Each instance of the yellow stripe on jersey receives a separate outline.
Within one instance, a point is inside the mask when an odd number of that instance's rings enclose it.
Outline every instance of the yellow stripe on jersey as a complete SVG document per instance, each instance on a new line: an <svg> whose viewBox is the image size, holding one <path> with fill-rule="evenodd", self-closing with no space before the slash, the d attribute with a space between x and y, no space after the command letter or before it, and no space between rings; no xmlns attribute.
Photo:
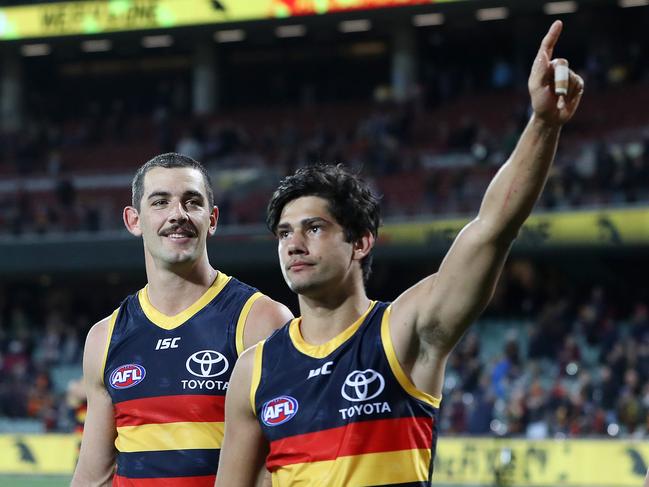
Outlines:
<svg viewBox="0 0 649 487"><path fill-rule="evenodd" d="M100 375L102 383L104 382L104 376L106 363L110 344L114 328L119 313L120 307L114 311L110 317L109 322L108 329L107 338L104 351L103 356Z"/></svg>
<svg viewBox="0 0 649 487"><path fill-rule="evenodd" d="M272 487L283 487L303 485L313 487L330 487L384 485L413 482L424 482L428 480L431 453L429 449L386 452L340 457L335 460L295 464L283 467L272 473Z"/></svg>
<svg viewBox="0 0 649 487"><path fill-rule="evenodd" d="M289 334L294 346L301 352L313 358L323 358L329 355L352 336L360 327L376 303L375 301L371 301L370 305L366 311L351 325L339 334L330 340L320 345L313 345L306 342L303 338L299 326L302 318L297 318L292 321L289 326Z"/></svg>
<svg viewBox="0 0 649 487"><path fill-rule="evenodd" d="M148 296L148 285L138 292L138 299L143 311L149 320L156 325L164 329L169 330L176 328L187 321L216 297L229 281L231 277L226 275L221 272L218 272L216 279L204 294L195 302L183 311L173 316L169 316L157 310L150 302Z"/></svg>
<svg viewBox="0 0 649 487"><path fill-rule="evenodd" d="M250 402L253 414L256 416L255 399L257 390L261 379L262 367L263 347L265 343L265 339L256 345L253 366L251 381L250 392Z"/></svg>
<svg viewBox="0 0 649 487"><path fill-rule="evenodd" d="M241 355L244 350L244 332L246 321L253 304L263 295L261 292L256 292L247 300L242 309L237 322L236 329L236 343L237 355Z"/></svg>
<svg viewBox="0 0 649 487"><path fill-rule="evenodd" d="M118 451L123 452L158 451L192 449L217 449L221 447L224 433L224 422L177 422L173 423L152 424L118 427L117 431L118 435L115 441L115 445Z"/></svg>
<svg viewBox="0 0 649 487"><path fill-rule="evenodd" d="M389 319L392 306L388 306L384 312L381 324L381 337L383 345L391 370L404 390L413 397L433 406L438 409L442 399L428 394L416 388L410 379L403 370L395 352L390 331Z"/></svg>

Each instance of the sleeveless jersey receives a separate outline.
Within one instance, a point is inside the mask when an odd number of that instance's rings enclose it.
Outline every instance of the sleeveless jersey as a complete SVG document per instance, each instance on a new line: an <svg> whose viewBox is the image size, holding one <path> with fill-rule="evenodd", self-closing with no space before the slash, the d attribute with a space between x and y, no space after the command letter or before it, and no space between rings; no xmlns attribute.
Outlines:
<svg viewBox="0 0 649 487"><path fill-rule="evenodd" d="M175 316L166 316L155 309L148 300L146 287L125 300L112 315L102 377L113 402L117 435L115 443L118 461L112 485L122 487L148 487L161 484L168 487L214 486L224 428L224 398L234 363L243 349L243 329L250 307L262 293L220 272L211 287L189 308Z"/></svg>
<svg viewBox="0 0 649 487"><path fill-rule="evenodd" d="M273 487L307 485L315 487L406 486L424 486L430 484L437 436L437 420L440 400L417 389L403 371L395 354L388 325L390 310L389 304L372 302L371 306L355 323L329 342L316 346L306 343L301 336L298 317L256 347L250 396L251 406L271 447L266 466L272 474Z"/></svg>

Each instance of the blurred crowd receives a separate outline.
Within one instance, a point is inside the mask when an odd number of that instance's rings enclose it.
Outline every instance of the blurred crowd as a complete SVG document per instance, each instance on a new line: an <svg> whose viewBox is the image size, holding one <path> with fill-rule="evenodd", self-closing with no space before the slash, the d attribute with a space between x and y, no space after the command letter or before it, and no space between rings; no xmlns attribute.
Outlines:
<svg viewBox="0 0 649 487"><path fill-rule="evenodd" d="M0 171L6 183L0 186L0 235L91 232L121 228L121 208L129 202L129 181L136 168L157 153L177 151L203 162L215 177L217 202L226 209L223 223L245 224L262 222L264 207L273 185L283 176L303 165L322 162L342 162L362 171L383 195L385 216L438 215L474 212L492 175L511 152L530 115L525 80L528 66L502 56L480 63L432 57L422 59L422 81L404 102L394 103L389 87L378 85L370 101L323 103L317 100L301 100L256 108L227 108L214 115L190 116L186 85L163 81L153 87L145 110L131 100L114 97L90 101L64 117L66 105L52 105L56 99L39 92L31 93L26 105L29 115L21 130L0 132ZM577 69L587 82L587 93L576 117L565 129L553 171L539 208L560 209L649 202L649 116L644 108L649 103L647 51L643 46L630 41L613 45L595 45L578 60ZM232 183L245 179L246 185Z"/></svg>
<svg viewBox="0 0 649 487"><path fill-rule="evenodd" d="M285 119L280 123L248 127L246 123L216 120L191 121L170 144L157 147L153 142L145 157L126 159L129 163L116 170L112 160L106 159L104 145L85 149L86 139L79 142L87 161L78 162L76 167L65 169L66 149L51 149L46 142L24 141L27 152L20 150L22 170L32 165L34 172L6 177L15 184L0 188L0 234L14 235L71 232L93 232L121 228L121 208L129 202L129 181L137 166L159 151L177 151L204 162L215 177L217 203L228 210L223 212L225 223L249 224L261 222L266 201L278 179L304 165L315 162L343 162L359 170L372 181L384 198L383 207L385 216L440 215L475 212L489 181L514 147L527 117L518 114L506 120L500 133L471 118L462 119L457 126L432 125L431 117L418 114L412 105L380 105L373 108L368 106L349 127L336 127L333 121L306 126L298 120ZM649 133L642 127L621 137L616 134L571 143L575 134L568 129L567 143L561 147L539 209L558 209L633 204L649 201ZM220 174L244 172L248 185L239 187ZM127 155L129 145L120 146Z"/></svg>
<svg viewBox="0 0 649 487"><path fill-rule="evenodd" d="M507 265L493 301L486 313L470 330L449 359L441 411L441 434L520 436L531 438L600 436L619 437L649 437L649 312L646 293L617 289L609 284L575 284L556 267L549 274L540 264L524 259L514 259ZM119 297L133 291L114 288L99 300L90 298L87 291L69 286L42 286L30 289L17 285L0 292L0 418L32 419L45 431L71 431L76 427L80 404L77 380L80 376L83 342L91 323L114 308Z"/></svg>
<svg viewBox="0 0 649 487"><path fill-rule="evenodd" d="M70 409L67 397L78 397L78 387L73 382L81 377L81 363L84 341L91 324L98 319L98 314L119 302L114 297L88 295L77 289L64 286L54 286L46 280L36 285L14 283L0 285L0 418L37 420L43 431L71 431L75 422L74 411Z"/></svg>
<svg viewBox="0 0 649 487"><path fill-rule="evenodd" d="M597 436L645 438L649 436L649 308L645 295L638 294L625 300L616 296L609 287L595 286L582 296L576 297L566 290L549 292L535 289L532 281L542 279L528 262L515 262L507 268L500 287L509 289L509 300L520 298L516 320L485 320L466 335L449 360L442 412L441 431L456 434L519 436L535 439ZM497 316L498 301L491 308L492 319ZM548 288L556 283L546 282ZM528 292L517 294L525 288Z"/></svg>

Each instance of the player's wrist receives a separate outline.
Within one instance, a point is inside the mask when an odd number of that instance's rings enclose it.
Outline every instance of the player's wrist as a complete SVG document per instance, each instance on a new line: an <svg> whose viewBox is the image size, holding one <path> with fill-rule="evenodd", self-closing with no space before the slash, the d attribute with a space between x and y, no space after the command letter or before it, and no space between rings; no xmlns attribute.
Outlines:
<svg viewBox="0 0 649 487"><path fill-rule="evenodd" d="M530 125L535 129L541 132L550 134L555 133L558 135L565 122L563 122L557 117L544 114L534 111L530 121Z"/></svg>

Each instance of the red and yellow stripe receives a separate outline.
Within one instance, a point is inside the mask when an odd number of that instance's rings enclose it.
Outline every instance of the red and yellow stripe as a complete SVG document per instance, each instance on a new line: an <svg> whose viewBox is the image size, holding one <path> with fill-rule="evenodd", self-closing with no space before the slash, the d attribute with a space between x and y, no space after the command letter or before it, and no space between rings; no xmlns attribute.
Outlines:
<svg viewBox="0 0 649 487"><path fill-rule="evenodd" d="M433 436L433 418L410 418L385 419L352 423L342 427L284 438L272 442L266 466L273 474L273 486L297 485L304 481L310 485L377 485L426 481L429 474Z"/></svg>
<svg viewBox="0 0 649 487"><path fill-rule="evenodd" d="M300 485L316 487L345 486L377 486L395 484L406 484L418 482L427 482L429 475L429 469L431 458L431 453L429 449L421 449L367 454L355 456L340 457L334 460L296 464L284 467L272 473L272 487L296 486Z"/></svg>
<svg viewBox="0 0 649 487"><path fill-rule="evenodd" d="M182 396L163 396L126 401L115 404L115 417L118 435L115 442L116 448L121 452L156 451L194 449L217 449L221 447L224 430L224 396L190 395Z"/></svg>
<svg viewBox="0 0 649 487"><path fill-rule="evenodd" d="M129 478L118 475L114 475L112 486L115 487L158 487L162 486L169 487L213 487L215 482L216 475L201 476L181 477L151 478Z"/></svg>

